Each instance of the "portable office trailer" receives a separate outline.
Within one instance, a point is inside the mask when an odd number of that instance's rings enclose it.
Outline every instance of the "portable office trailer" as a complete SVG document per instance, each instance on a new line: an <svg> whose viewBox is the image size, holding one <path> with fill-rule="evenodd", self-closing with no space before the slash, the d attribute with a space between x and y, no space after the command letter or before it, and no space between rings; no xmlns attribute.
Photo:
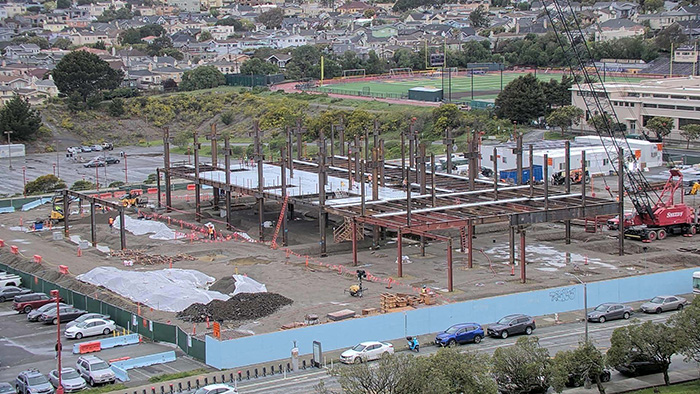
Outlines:
<svg viewBox="0 0 700 394"><path fill-rule="evenodd" d="M623 148L625 156L629 157L633 154L638 164L636 168L640 169L664 166L662 157L663 149L663 144L649 141L633 139L616 139L617 145ZM575 141L586 143L596 143L600 145L605 145L612 155L615 149L612 139L608 137L590 136L580 136L575 138Z"/></svg>

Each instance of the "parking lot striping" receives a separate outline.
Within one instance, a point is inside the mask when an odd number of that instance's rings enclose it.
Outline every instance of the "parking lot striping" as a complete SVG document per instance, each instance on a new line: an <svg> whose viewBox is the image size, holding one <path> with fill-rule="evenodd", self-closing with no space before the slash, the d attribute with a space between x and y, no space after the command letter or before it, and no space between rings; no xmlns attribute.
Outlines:
<svg viewBox="0 0 700 394"><path fill-rule="evenodd" d="M152 375L146 373L138 370L139 369L135 368L127 371L129 374L130 376L132 373L136 373L140 375L141 375L147 379L151 377Z"/></svg>
<svg viewBox="0 0 700 394"><path fill-rule="evenodd" d="M175 373L181 372L183 372L166 364L160 364L160 366L166 369L168 369Z"/></svg>
<svg viewBox="0 0 700 394"><path fill-rule="evenodd" d="M315 376L321 374L326 375L327 371L324 369L320 371L313 372L300 376L295 377L279 378L262 382L258 382L247 384L239 383L237 387L245 388L247 393L249 388L253 388L253 390L270 389L270 387L266 387L255 389L255 387L259 386L279 383L283 382L287 384L299 383L304 380L306 380L310 377Z"/></svg>

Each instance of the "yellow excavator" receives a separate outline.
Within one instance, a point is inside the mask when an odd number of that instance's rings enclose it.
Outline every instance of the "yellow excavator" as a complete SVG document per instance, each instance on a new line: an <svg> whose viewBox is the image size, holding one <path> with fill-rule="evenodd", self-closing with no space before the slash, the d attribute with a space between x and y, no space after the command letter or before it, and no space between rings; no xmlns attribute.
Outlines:
<svg viewBox="0 0 700 394"><path fill-rule="evenodd" d="M133 194L130 192L121 197L120 201L123 207L146 207L148 203L148 198L139 194L135 193Z"/></svg>
<svg viewBox="0 0 700 394"><path fill-rule="evenodd" d="M51 211L49 216L49 220L54 224L64 220L65 217L64 212L64 208L63 204L64 200L63 191L58 191L60 192L56 192L52 198L51 205ZM70 204L77 198L73 197L69 197L68 204L70 210Z"/></svg>
<svg viewBox="0 0 700 394"><path fill-rule="evenodd" d="M700 189L700 181L695 181L692 187L686 194L689 195L696 195Z"/></svg>

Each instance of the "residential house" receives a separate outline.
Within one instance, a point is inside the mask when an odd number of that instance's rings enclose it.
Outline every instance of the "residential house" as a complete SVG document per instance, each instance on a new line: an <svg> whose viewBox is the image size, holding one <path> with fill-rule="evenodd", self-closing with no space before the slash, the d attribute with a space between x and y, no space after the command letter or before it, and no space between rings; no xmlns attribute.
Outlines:
<svg viewBox="0 0 700 394"><path fill-rule="evenodd" d="M640 36L644 34L644 28L643 26L628 19L615 19L598 24L598 30L595 34L595 41L606 41L619 38Z"/></svg>
<svg viewBox="0 0 700 394"><path fill-rule="evenodd" d="M674 11L667 11L651 14L640 14L636 16L635 21L639 23L648 22L651 29L656 30L665 29L674 23L679 22L699 19L697 14L688 12L684 10L676 10Z"/></svg>
<svg viewBox="0 0 700 394"><path fill-rule="evenodd" d="M270 63L277 65L280 69L285 69L287 64L291 59L291 55L285 54L274 54L265 59L265 60Z"/></svg>
<svg viewBox="0 0 700 394"><path fill-rule="evenodd" d="M128 70L125 79L130 87L135 87L141 89L147 90L152 89L162 89L162 75L154 73L150 70Z"/></svg>
<svg viewBox="0 0 700 394"><path fill-rule="evenodd" d="M200 12L200 0L166 0L167 4L172 7L175 7L181 11L190 12Z"/></svg>
<svg viewBox="0 0 700 394"><path fill-rule="evenodd" d="M153 68L151 72L156 75L160 76L161 81L165 81L171 79L177 83L180 83L182 79L182 76L185 70L179 68L166 66L167 67L163 67Z"/></svg>
<svg viewBox="0 0 700 394"><path fill-rule="evenodd" d="M71 34L67 37L70 39L72 44L78 46L89 45L94 44L101 41L107 46L111 46L112 42L110 38L105 34L88 32L88 31L77 31Z"/></svg>
<svg viewBox="0 0 700 394"><path fill-rule="evenodd" d="M232 36L235 32L234 26L226 26L220 25L218 26L211 26L203 27L202 30L207 31L211 34L213 39L217 41L220 40L226 40L230 36Z"/></svg>
<svg viewBox="0 0 700 394"><path fill-rule="evenodd" d="M303 46L308 44L307 38L298 34L294 34L296 35L282 36L278 37L274 39L277 48L283 48L296 47Z"/></svg>
<svg viewBox="0 0 700 394"><path fill-rule="evenodd" d="M27 9L26 4L20 3L8 3L2 7L5 13L7 18L12 18L17 15L21 15L26 13Z"/></svg>
<svg viewBox="0 0 700 394"><path fill-rule="evenodd" d="M356 14L354 13L363 14L367 10L375 10L375 7L360 1L349 1L339 7L337 7L337 11L343 14Z"/></svg>
<svg viewBox="0 0 700 394"><path fill-rule="evenodd" d="M29 58L38 54L41 50L39 46L35 44L21 44L17 45L8 45L5 49L5 58L12 60L20 61L25 60Z"/></svg>

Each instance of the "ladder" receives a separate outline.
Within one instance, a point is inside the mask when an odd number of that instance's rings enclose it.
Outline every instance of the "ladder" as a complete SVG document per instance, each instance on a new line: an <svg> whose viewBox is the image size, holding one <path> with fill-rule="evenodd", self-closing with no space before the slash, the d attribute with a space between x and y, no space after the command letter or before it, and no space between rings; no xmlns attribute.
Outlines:
<svg viewBox="0 0 700 394"><path fill-rule="evenodd" d="M337 243L350 240L352 239L352 218L344 217L344 223L338 227L334 231L334 242ZM364 233L362 230L362 226L358 225L357 228L357 233L356 237L358 241L364 239Z"/></svg>
<svg viewBox="0 0 700 394"><path fill-rule="evenodd" d="M463 254L466 250L467 244L467 235L466 231L464 227L460 227L460 250Z"/></svg>
<svg viewBox="0 0 700 394"><path fill-rule="evenodd" d="M276 226L271 242L271 245L273 249L277 249L278 246L276 241L281 227L282 222L285 220L285 216L286 210L288 203L289 195L287 194L284 199L278 220Z"/></svg>

